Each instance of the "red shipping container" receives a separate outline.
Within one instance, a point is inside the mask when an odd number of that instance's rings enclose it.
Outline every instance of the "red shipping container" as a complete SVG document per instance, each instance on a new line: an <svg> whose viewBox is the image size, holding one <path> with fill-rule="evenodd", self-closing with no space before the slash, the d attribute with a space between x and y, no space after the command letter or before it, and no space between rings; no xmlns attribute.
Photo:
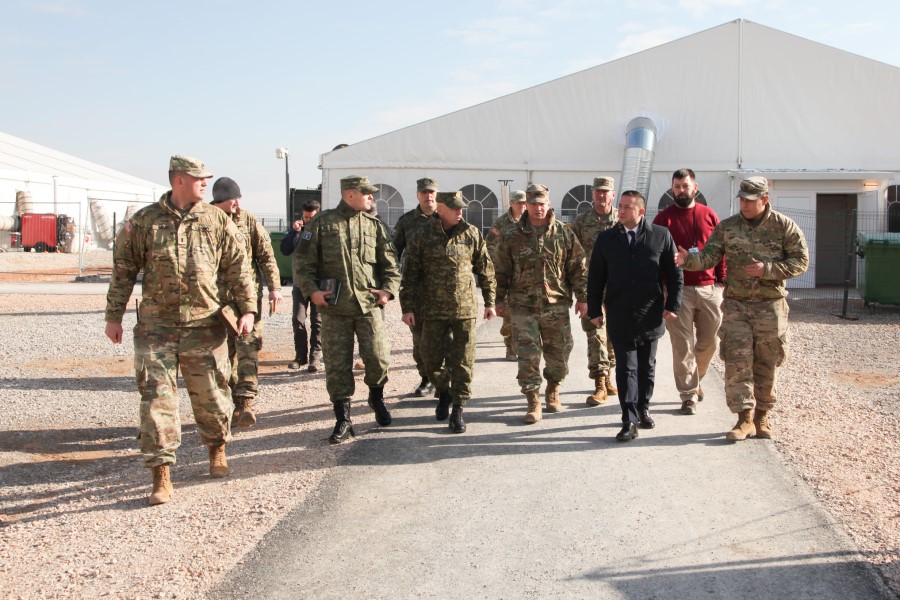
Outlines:
<svg viewBox="0 0 900 600"><path fill-rule="evenodd" d="M37 252L46 251L55 252L57 248L57 216L54 214L24 214L20 216L21 222L21 247L27 252L34 248Z"/></svg>

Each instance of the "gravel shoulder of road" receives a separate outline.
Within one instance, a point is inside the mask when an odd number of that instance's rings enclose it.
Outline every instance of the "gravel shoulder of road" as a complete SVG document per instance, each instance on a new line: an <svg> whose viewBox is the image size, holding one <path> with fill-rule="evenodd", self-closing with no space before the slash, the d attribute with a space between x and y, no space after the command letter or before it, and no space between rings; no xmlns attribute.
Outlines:
<svg viewBox="0 0 900 600"><path fill-rule="evenodd" d="M353 412L357 440L340 446L327 445L334 417L324 387L324 375L285 369L293 351L288 313L281 312L267 321L261 361L260 423L250 430L237 430L228 451L231 474L226 480L210 480L205 449L199 443L186 393L182 389L180 411L185 435L173 473L176 500L160 507L146 507L151 481L137 450L138 397L133 380L130 328L135 324L133 310L126 315L124 343L115 347L103 335L104 296L38 296L0 295L0 326L4 332L0 353L0 504L0 596L8 598L81 597L199 597L253 549L286 513L300 506L339 465L346 448L380 432L364 400L366 389L359 374ZM900 313L884 309L853 322L797 311L791 312L791 355L779 374L779 403L773 416L777 450L788 467L809 484L827 510L900 596L900 361ZM411 338L394 301L384 313L392 350L392 369L386 392L388 407L404 400L418 381L411 354ZM0 275L29 270L39 273L71 269L72 255L56 258L48 269L48 257L5 252L0 255ZM102 270L103 257L98 254L96 269Z"/></svg>

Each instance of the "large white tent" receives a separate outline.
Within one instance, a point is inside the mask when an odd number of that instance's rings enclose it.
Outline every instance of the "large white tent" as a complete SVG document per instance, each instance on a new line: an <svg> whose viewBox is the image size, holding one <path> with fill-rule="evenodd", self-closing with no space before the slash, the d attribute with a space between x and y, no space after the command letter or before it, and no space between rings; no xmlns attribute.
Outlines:
<svg viewBox="0 0 900 600"><path fill-rule="evenodd" d="M402 212L415 207L415 180L424 176L436 177L444 190L462 189L470 202L469 220L486 227L503 207L503 180L515 190L535 181L549 186L556 213L567 221L590 200L588 184L599 174L621 177L626 149L626 130L636 117L647 117L657 132L648 169L648 205L652 210L669 187L673 170L691 167L710 206L722 216L733 214L735 191L740 180L752 173L769 177L774 208L811 213L804 226L813 254L813 267L805 285L815 285L816 214L826 210L884 211L886 194L900 172L900 113L895 106L900 95L900 69L745 20L737 20L666 44L465 109L324 154L321 158L324 204L336 203L340 178L352 173L364 174L383 188L379 198L382 216L390 225Z"/></svg>
<svg viewBox="0 0 900 600"><path fill-rule="evenodd" d="M101 246L110 244L113 220L120 222L128 210L132 211L156 200L169 187L145 180L0 132L0 220L8 226L21 207L17 207L17 195L24 191L29 199L29 211L38 214L63 214L71 217L75 227L72 249L77 251L85 238ZM2 231L0 235L5 236L2 242L9 244L9 231Z"/></svg>

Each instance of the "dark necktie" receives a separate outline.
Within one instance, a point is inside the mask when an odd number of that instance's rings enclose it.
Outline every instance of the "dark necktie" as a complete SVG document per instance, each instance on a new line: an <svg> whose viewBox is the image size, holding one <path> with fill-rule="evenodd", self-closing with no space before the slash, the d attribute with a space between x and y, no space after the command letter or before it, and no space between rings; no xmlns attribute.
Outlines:
<svg viewBox="0 0 900 600"><path fill-rule="evenodd" d="M629 242L629 248L632 250L635 244L635 232L630 230L629 232L628 230Z"/></svg>

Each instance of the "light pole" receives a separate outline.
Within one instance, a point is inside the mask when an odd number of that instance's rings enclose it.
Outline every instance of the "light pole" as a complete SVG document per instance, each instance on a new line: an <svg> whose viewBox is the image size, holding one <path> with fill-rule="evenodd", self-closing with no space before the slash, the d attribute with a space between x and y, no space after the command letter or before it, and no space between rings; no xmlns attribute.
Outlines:
<svg viewBox="0 0 900 600"><path fill-rule="evenodd" d="M285 163L285 174L286 196L286 220L288 225L290 225L293 216L291 213L291 199L290 186L289 163L289 153L287 148L280 147L282 148L276 148L275 153L277 159L284 159Z"/></svg>

